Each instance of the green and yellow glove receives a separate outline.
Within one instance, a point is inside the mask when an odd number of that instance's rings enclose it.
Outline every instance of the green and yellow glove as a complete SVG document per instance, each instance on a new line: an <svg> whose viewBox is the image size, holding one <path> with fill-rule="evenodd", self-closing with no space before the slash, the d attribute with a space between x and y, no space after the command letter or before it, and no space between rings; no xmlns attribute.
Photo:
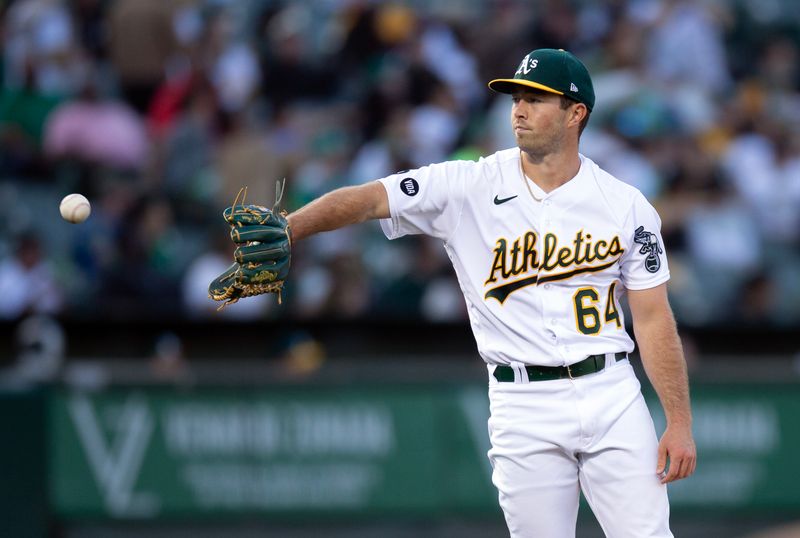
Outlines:
<svg viewBox="0 0 800 538"><path fill-rule="evenodd" d="M283 192L280 187L275 206L271 209L253 204L244 205L246 190L241 203L237 204L239 195L231 207L224 210L223 217L230 226L230 237L236 246L233 264L209 284L209 296L216 301L225 301L220 308L236 302L241 298L268 293L277 293L279 304L281 299L281 292L289 271L291 256L291 235L286 217L287 213L277 209Z"/></svg>

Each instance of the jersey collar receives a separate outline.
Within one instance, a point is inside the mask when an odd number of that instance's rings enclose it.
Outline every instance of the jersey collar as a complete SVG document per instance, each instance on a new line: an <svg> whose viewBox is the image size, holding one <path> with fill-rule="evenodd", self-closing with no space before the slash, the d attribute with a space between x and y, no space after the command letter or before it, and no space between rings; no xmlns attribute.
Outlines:
<svg viewBox="0 0 800 538"><path fill-rule="evenodd" d="M523 180L529 188L535 201L542 201L546 199L551 199L557 196L560 197L565 196L574 199L579 193L584 191L584 187L588 176L587 170L588 166L587 160L583 155L579 153L580 162L581 162L579 169L575 176L554 190L546 193L524 174L521 164L522 155L520 150L518 155L519 163L518 169Z"/></svg>

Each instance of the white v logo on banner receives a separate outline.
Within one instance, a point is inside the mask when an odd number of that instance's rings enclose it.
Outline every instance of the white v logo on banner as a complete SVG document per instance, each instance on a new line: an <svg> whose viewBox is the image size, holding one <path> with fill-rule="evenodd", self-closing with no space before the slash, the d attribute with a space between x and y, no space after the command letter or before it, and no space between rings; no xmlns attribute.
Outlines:
<svg viewBox="0 0 800 538"><path fill-rule="evenodd" d="M115 516L145 517L154 515L158 510L158 500L153 494L141 492L134 494L133 489L147 448L154 430L154 420L147 403L142 397L134 394L128 397L119 409L118 417L113 425L114 433L110 438L104 434L103 424L99 420L90 400L84 394L76 394L69 399L68 409L96 481L109 511Z"/></svg>

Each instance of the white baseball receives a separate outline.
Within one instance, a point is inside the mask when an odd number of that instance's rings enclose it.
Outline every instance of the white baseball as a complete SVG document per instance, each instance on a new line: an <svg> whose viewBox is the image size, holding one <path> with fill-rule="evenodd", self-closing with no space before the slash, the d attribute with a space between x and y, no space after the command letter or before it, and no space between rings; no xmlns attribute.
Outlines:
<svg viewBox="0 0 800 538"><path fill-rule="evenodd" d="M60 212L62 217L69 222L74 223L79 223L85 221L89 216L91 212L91 207L90 203L86 197L77 193L67 195L63 198L60 204Z"/></svg>

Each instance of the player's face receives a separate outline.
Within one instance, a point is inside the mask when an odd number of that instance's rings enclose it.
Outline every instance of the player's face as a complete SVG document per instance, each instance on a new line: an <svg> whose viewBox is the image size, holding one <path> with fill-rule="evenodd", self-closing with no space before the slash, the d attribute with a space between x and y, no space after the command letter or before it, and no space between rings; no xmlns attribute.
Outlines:
<svg viewBox="0 0 800 538"><path fill-rule="evenodd" d="M528 154L542 157L546 155L560 151L566 135L567 111L561 107L561 97L555 94L537 90L529 90L525 89L512 94L511 124L517 143L521 150Z"/></svg>

